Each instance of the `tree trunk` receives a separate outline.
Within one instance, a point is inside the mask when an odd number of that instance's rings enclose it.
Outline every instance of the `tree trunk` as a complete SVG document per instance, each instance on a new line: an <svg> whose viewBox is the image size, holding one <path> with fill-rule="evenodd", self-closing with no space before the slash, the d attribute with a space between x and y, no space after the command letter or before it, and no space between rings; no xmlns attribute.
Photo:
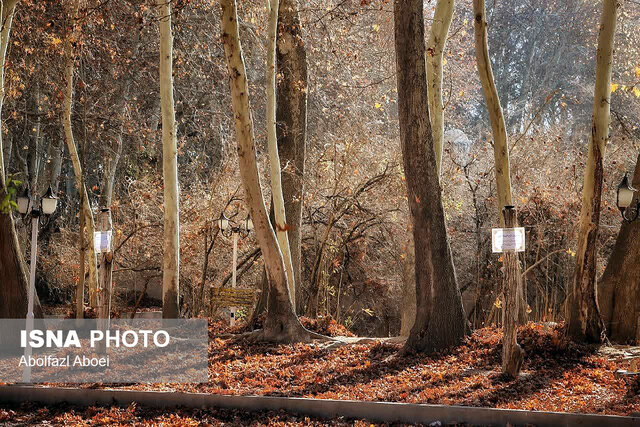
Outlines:
<svg viewBox="0 0 640 427"><path fill-rule="evenodd" d="M158 8L160 36L160 85L162 124L163 161L164 203L164 231L163 254L163 318L179 318L179 263L180 259L179 232L179 203L177 165L177 145L173 90L173 73L172 69L173 47L173 39L171 25L171 3L163 0L157 2Z"/></svg>
<svg viewBox="0 0 640 427"><path fill-rule="evenodd" d="M488 50L487 33L487 24L485 14L485 0L473 0L474 13L475 47L478 70L489 114L492 129L496 180L500 218L500 223L504 226L504 218L502 214L504 207L512 205L509 154L507 136L504 116L494 79Z"/></svg>
<svg viewBox="0 0 640 427"><path fill-rule="evenodd" d="M266 121L272 192L272 204L274 208L275 220L275 227L278 244L283 256L289 289L289 295L295 309L295 279L287 229L288 230L282 184L281 161L279 157L276 130L276 44L278 28L278 22L279 0L267 0L268 12L269 17L267 34L268 38L267 46L267 67L266 74L267 78L266 99Z"/></svg>
<svg viewBox="0 0 640 427"><path fill-rule="evenodd" d="M505 224L503 213L505 206L512 206L512 196L510 176L510 165L508 139L503 111L495 83L488 49L487 32L487 26L484 0L473 0L474 17L475 50L478 70L489 115L492 130L496 185L498 197L498 207L501 227ZM527 301L521 286L519 292L520 307L519 311L519 323L523 324L527 323Z"/></svg>
<svg viewBox="0 0 640 427"><path fill-rule="evenodd" d="M414 249L412 243L412 239L409 238L406 246L404 249L404 257L401 261L403 284L403 289L401 309L401 319L400 336L404 337L408 337L415 321L417 305L416 296L415 268Z"/></svg>
<svg viewBox="0 0 640 427"><path fill-rule="evenodd" d="M592 128L587 164L585 170L578 238L578 245L576 251L576 264L572 290L568 298L567 317L568 335L572 340L600 343L604 332L604 325L600 315L597 299L596 271L597 267L597 249L604 166L603 162L607 143L609 138L611 83L614 42L617 20L618 0L604 0L598 43L596 63L596 78L594 96Z"/></svg>
<svg viewBox="0 0 640 427"><path fill-rule="evenodd" d="M113 259L113 254L110 246L109 248L102 248L99 258L99 276L98 299L98 324L99 328L103 333L107 330L109 322L111 310L112 281ZM98 216L98 227L100 232L107 232L112 230L112 224L111 213L109 209L103 209ZM99 354L106 353L105 341L101 341L95 350Z"/></svg>
<svg viewBox="0 0 640 427"><path fill-rule="evenodd" d="M82 198L81 207L81 214L85 216L85 222L87 231L89 255L89 300L92 307L97 307L97 264L96 255L94 247L94 239L95 225L86 188L83 177L83 172L73 134L71 117L73 98L73 90L74 56L72 39L75 35L75 21L78 14L78 0L75 0L71 6L71 28L65 40L64 50L66 58L64 73L66 85L66 89L64 95L63 116L62 120L66 142L73 165L76 183L79 193Z"/></svg>
<svg viewBox="0 0 640 427"><path fill-rule="evenodd" d="M457 282L447 233L428 109L424 33L423 0L394 0L394 18L400 137L414 237L415 254L416 294L418 304L415 322L405 346L407 351L436 352L460 343L467 333L467 323Z"/></svg>
<svg viewBox="0 0 640 427"><path fill-rule="evenodd" d="M295 311L296 303L296 288L302 284L301 237L306 141L307 107L307 89L308 81L306 55L306 49L302 36L297 0L281 0L279 14L277 47L277 68L281 77L278 81L277 90L277 107L276 111L278 147L282 172L282 188L284 199L284 209L287 215L288 235L294 277L296 286L290 286L291 295Z"/></svg>
<svg viewBox="0 0 640 427"><path fill-rule="evenodd" d="M289 294L284 262L274 231L270 224L264 202L257 165L254 130L252 120L248 92L248 85L243 55L239 37L236 4L235 0L221 0L222 41L223 41L228 68L238 150L239 167L247 204L254 223L256 236L262 252L269 282L269 294L266 318L260 338L271 341L291 342L309 339L311 334L303 328L295 314Z"/></svg>
<svg viewBox="0 0 640 427"><path fill-rule="evenodd" d="M520 264L517 252L513 251L505 251L503 255L504 259L505 283L504 289L505 301L503 305L503 338L502 361L502 372L516 378L520 371L524 353L517 341L517 328L518 318L520 289L522 285L522 278L520 272ZM508 206L503 213L505 220L505 225L508 229L517 227L517 223L516 212L514 208Z"/></svg>
<svg viewBox="0 0 640 427"><path fill-rule="evenodd" d="M444 127L444 112L442 96L443 64L443 55L452 18L454 9L454 0L438 0L435 11L427 49L427 72L428 90L429 108L433 137L434 150L436 154L437 168L438 173L440 175L443 149Z"/></svg>
<svg viewBox="0 0 640 427"><path fill-rule="evenodd" d="M640 314L640 219L632 222L623 221L614 247L603 275L598 285L598 301L607 335L611 341L624 344L640 341L640 330L639 326ZM636 163L632 186L640 189L640 154ZM632 206L637 203L638 195L637 192Z"/></svg>
<svg viewBox="0 0 640 427"><path fill-rule="evenodd" d="M19 246L13 217L11 212L0 212L0 272L0 318L26 318L28 299L28 282L24 260ZM17 0L4 0L0 3L2 7L1 14L3 25L0 35L0 112L4 98L4 70L6 54L12 21ZM0 132L0 200L6 196L6 188L2 141L2 132ZM42 318L42 310L36 293L35 298L34 313L36 318ZM0 334L0 346L14 345L13 337L5 337Z"/></svg>

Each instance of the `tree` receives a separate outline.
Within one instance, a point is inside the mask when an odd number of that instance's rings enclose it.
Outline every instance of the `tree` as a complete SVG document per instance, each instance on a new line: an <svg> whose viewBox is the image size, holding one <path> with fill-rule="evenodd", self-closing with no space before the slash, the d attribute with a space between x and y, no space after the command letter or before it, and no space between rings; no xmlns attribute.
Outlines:
<svg viewBox="0 0 640 427"><path fill-rule="evenodd" d="M587 163L585 168L576 260L572 289L568 299L568 313L567 324L569 337L578 341L601 342L604 326L598 307L596 274L597 262L597 250L604 166L604 157L609 135L611 87L614 41L617 23L618 0L604 0L599 33L596 62L596 76L593 105L593 116Z"/></svg>
<svg viewBox="0 0 640 427"><path fill-rule="evenodd" d="M494 79L488 48L487 37L487 25L485 13L485 0L473 0L474 16L475 50L478 70L488 110L492 130L495 167L496 183L500 216L500 223L504 226L503 210L505 206L512 206L509 153L508 141L504 116Z"/></svg>
<svg viewBox="0 0 640 427"><path fill-rule="evenodd" d="M276 101L277 105L276 113L277 125L278 149L282 171L282 190L284 197L284 210L287 215L288 236L294 277L296 286L290 286L291 298L296 308L296 288L302 280L301 255L301 236L304 183L307 115L307 87L308 83L306 49L302 34L297 0L280 0L277 47L277 66L280 76L278 80Z"/></svg>
<svg viewBox="0 0 640 427"><path fill-rule="evenodd" d="M229 73L232 104L235 120L235 128L238 147L238 157L241 177L249 210L254 223L256 236L262 252L269 283L269 295L267 305L267 312L262 331L255 338L271 341L290 342L305 340L311 338L311 333L303 328L295 314L288 290L288 283L282 254L266 211L257 165L254 131L251 114L245 65L238 30L236 0L221 0L221 10L222 37Z"/></svg>
<svg viewBox="0 0 640 427"><path fill-rule="evenodd" d="M476 61L485 100L488 108L493 138L494 162L499 209L500 224L504 227L505 223L504 213L505 207L512 206L512 196L510 170L509 147L504 115L495 83L489 54L487 36L487 26L484 0L473 0L474 17L474 33ZM524 289L520 286L517 290L520 308L516 310L519 323L526 323L527 306ZM519 261L515 267L519 272L520 268ZM518 226L516 221L513 226ZM507 292L503 288L503 293Z"/></svg>
<svg viewBox="0 0 640 427"><path fill-rule="evenodd" d="M78 0L73 0L70 6L70 26L64 43L65 63L64 71L65 83L65 91L63 97L63 115L62 119L65 139L73 165L77 189L82 198L81 207L81 213L84 217L84 224L86 228L89 254L89 299L91 307L97 307L97 297L98 281L97 260L94 243L95 222L91 209L79 155L74 138L71 118L73 103L74 83L73 79L75 59L74 48L78 15L79 4ZM77 299L82 292L78 290ZM82 282L78 282L79 287ZM84 232L81 228L80 233Z"/></svg>
<svg viewBox="0 0 640 427"><path fill-rule="evenodd" d="M443 54L446 44L449 30L453 15L454 7L454 0L438 0L435 11L428 44L427 49L427 75L430 117L434 143L434 149L436 153L437 169L440 174L441 168L444 133L444 112L442 96L443 64Z"/></svg>
<svg viewBox="0 0 640 427"><path fill-rule="evenodd" d="M288 230L282 184L281 165L278 150L276 123L276 77L277 72L276 63L276 50L278 27L279 6L280 0L268 0L267 4L268 14L267 68L266 73L267 77L266 98L266 119L268 147L270 162L271 181L275 228L279 246L282 253L289 286L289 293L295 309L295 279L287 229Z"/></svg>
<svg viewBox="0 0 640 427"><path fill-rule="evenodd" d="M157 4L158 8L160 36L160 84L162 127L163 160L164 204L163 278L163 318L177 318L179 314L179 264L180 260L179 229L179 203L177 165L177 144L173 89L173 39L171 25L171 3L164 0L159 0Z"/></svg>
<svg viewBox="0 0 640 427"><path fill-rule="evenodd" d="M9 208L8 212L0 212L0 258L0 318L26 318L27 308L28 283L24 260L19 246L13 217ZM0 32L0 113L1 111L5 93L4 82L5 62L11 27L17 0L3 0L0 4L2 8L1 14L3 26ZM0 200L4 200L10 196L7 190L7 181L5 177L2 141L3 132L0 131ZM38 318L42 317L42 311L36 294L34 315ZM0 335L0 345L7 345Z"/></svg>
<svg viewBox="0 0 640 427"><path fill-rule="evenodd" d="M435 352L460 343L467 331L467 323L458 286L447 233L429 115L425 61L423 6L422 0L394 0L394 18L399 121L402 153L414 239L415 255L416 293L418 304L415 322L405 346L406 350Z"/></svg>
<svg viewBox="0 0 640 427"><path fill-rule="evenodd" d="M624 221L621 227L604 273L598 285L598 303L609 340L621 343L637 342L640 338L640 307L638 303L640 299L640 264L639 260L640 248L640 219L632 222ZM632 184L633 188L640 188L640 154L636 163ZM634 203L637 202L638 193L636 193Z"/></svg>

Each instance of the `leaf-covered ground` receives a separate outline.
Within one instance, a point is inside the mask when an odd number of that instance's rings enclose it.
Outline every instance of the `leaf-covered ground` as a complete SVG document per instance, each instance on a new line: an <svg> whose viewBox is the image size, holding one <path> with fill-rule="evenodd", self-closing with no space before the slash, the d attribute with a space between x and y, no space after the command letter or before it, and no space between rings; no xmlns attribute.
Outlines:
<svg viewBox="0 0 640 427"><path fill-rule="evenodd" d="M628 369L630 362L619 355L605 355L598 347L577 345L564 341L561 328L531 323L519 329L518 340L526 354L521 376L516 380L505 378L500 374L501 346L501 331L492 327L475 331L465 343L448 354L430 357L419 355L398 356L399 343L372 341L327 348L327 343L284 345L250 344L242 340L215 338L223 331L221 325L212 325L210 345L210 383L194 386L162 386L170 389L224 394L288 396L342 399L393 401L551 411L597 413L627 415L640 411L640 399L636 385L614 377L616 369Z"/></svg>
<svg viewBox="0 0 640 427"><path fill-rule="evenodd" d="M210 382L198 385L171 384L131 385L127 389L168 390L243 395L259 395L410 402L552 411L629 415L640 411L640 397L637 384L627 382L614 376L616 369L629 369L629 350L574 345L564 341L561 328L531 323L519 329L518 340L526 353L522 374L517 380L505 378L500 372L501 331L492 327L475 331L464 344L443 355L399 355L400 343L393 341L368 340L338 345L320 341L309 344L282 345L254 344L228 334L229 330L218 323L210 325ZM207 423L236 422L234 411L148 411L131 413L131 409L79 409L66 415L54 408L48 419L59 422L66 416L75 417L81 422L93 419L92 410L101 417L129 417L132 423L182 423L182 417L189 421L190 417ZM293 417L280 413L241 414L242 423L306 425L321 421ZM343 331L332 322L316 324L305 322L307 327L328 335L340 335ZM39 409L22 411L22 417L36 416ZM348 421L334 420L337 425Z"/></svg>

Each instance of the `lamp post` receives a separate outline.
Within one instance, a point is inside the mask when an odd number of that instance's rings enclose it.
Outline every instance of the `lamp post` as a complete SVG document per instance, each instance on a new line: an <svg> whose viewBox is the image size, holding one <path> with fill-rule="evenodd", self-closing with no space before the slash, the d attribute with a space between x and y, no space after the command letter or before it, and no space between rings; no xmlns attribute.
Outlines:
<svg viewBox="0 0 640 427"><path fill-rule="evenodd" d="M630 222L634 221L638 218L640 211L640 199L638 199L634 207L631 206L633 201L634 195L638 190L632 187L629 182L626 172L621 182L617 188L617 205L621 212L624 221ZM627 213L631 210L630 214Z"/></svg>
<svg viewBox="0 0 640 427"><path fill-rule="evenodd" d="M236 288L236 273L238 237L247 237L248 235L254 228L253 222L249 215L244 219L240 225L236 225L233 221L226 217L223 211L218 220L218 225L222 233L226 237L233 237L232 274L232 288ZM236 318L235 320L236 308L231 306L230 311L230 325L234 327Z"/></svg>
<svg viewBox="0 0 640 427"><path fill-rule="evenodd" d="M24 194L17 199L18 211L24 216L28 214L31 216L32 229L31 246L30 278L28 296L28 307L26 321L26 332L28 337L33 328L34 324L35 275L36 271L37 243L38 235L39 219L41 215L45 215L49 216L55 212L58 199L54 194L50 185L48 190L39 200L31 195L28 186L25 190ZM28 339L24 352L26 362L23 372L23 383L31 382L31 368L28 362L32 354L32 350ZM38 207L38 201L40 202Z"/></svg>

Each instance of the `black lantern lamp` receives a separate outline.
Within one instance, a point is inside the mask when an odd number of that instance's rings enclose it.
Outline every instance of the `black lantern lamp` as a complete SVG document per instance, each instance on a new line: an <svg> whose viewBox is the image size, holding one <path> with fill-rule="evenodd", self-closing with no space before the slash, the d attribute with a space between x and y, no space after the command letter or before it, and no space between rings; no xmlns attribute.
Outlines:
<svg viewBox="0 0 640 427"><path fill-rule="evenodd" d="M51 186L49 186L47 192L42 196L41 203L42 213L46 215L50 215L54 213L56 209L58 200L53 191Z"/></svg>
<svg viewBox="0 0 640 427"><path fill-rule="evenodd" d="M233 232L233 227L230 221L224 214L225 213L221 213L219 218L218 221L218 226L224 236L229 237Z"/></svg>
<svg viewBox="0 0 640 427"><path fill-rule="evenodd" d="M630 184L626 172L621 182L617 188L617 205L621 212L623 220L630 222L636 220L640 212L640 200L638 200L635 207L631 207L636 190ZM632 209L632 213L628 212Z"/></svg>
<svg viewBox="0 0 640 427"><path fill-rule="evenodd" d="M32 199L29 187L26 187L24 193L20 196L17 197L18 210L20 214L25 215L28 213L31 207Z"/></svg>

